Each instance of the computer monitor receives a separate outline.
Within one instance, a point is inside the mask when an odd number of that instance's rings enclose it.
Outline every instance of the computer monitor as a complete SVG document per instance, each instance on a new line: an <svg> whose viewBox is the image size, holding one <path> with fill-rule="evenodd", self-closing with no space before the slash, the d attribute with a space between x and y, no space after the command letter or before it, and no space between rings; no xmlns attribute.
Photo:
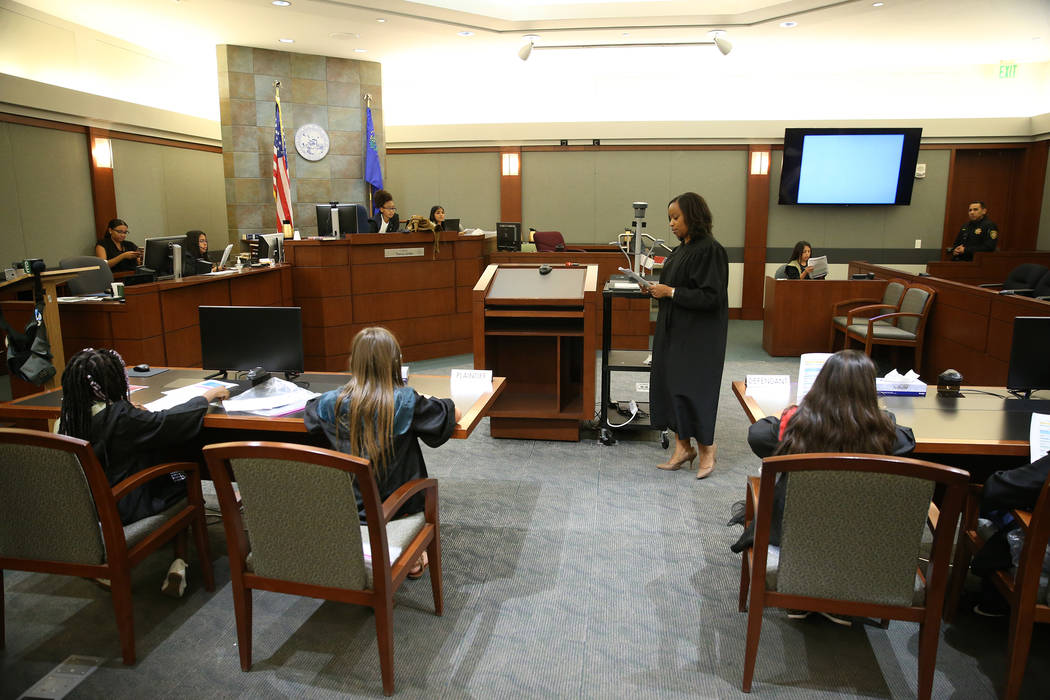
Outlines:
<svg viewBox="0 0 1050 700"><path fill-rule="evenodd" d="M446 218L444 225L444 230L450 232L460 232L460 218Z"/></svg>
<svg viewBox="0 0 1050 700"><path fill-rule="evenodd" d="M176 236L166 236L146 238L144 242L144 255L143 266L153 271L158 275L173 275L173 270L171 248L172 244L183 244L186 240L185 234Z"/></svg>
<svg viewBox="0 0 1050 700"><path fill-rule="evenodd" d="M370 228L368 212L365 206L360 204L341 204L337 202L316 205L316 216L319 236L328 237L370 232ZM337 219L334 227L332 213L334 208L337 213Z"/></svg>
<svg viewBox="0 0 1050 700"><path fill-rule="evenodd" d="M499 222L496 224L497 242L497 249L503 251L521 251L521 222Z"/></svg>
<svg viewBox="0 0 1050 700"><path fill-rule="evenodd" d="M276 262L284 262L284 237L282 233L273 233L271 234L259 234L258 239L258 253L260 258L268 258L272 259Z"/></svg>
<svg viewBox="0 0 1050 700"><path fill-rule="evenodd" d="M261 367L268 371L282 371L286 373L301 373L304 366L301 311L299 307L199 306L199 315L202 361L202 368L224 372L231 370L248 370Z"/></svg>
<svg viewBox="0 0 1050 700"><path fill-rule="evenodd" d="M1027 396L1033 391L1050 388L1050 364L1047 360L1047 351L1050 346L1050 316L1045 317L1016 317L1014 321L1013 334L1006 387L1012 392L1023 393Z"/></svg>

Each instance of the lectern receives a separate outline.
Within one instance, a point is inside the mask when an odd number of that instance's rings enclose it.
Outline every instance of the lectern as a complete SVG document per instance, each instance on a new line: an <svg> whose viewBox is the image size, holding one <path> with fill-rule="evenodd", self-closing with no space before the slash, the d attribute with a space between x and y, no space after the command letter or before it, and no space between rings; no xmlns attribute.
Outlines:
<svg viewBox="0 0 1050 700"><path fill-rule="evenodd" d="M579 441L580 421L593 418L594 410L597 298L598 269L596 265L551 267L532 264L488 265L472 291L474 366L507 378L506 388L489 411L491 437Z"/></svg>

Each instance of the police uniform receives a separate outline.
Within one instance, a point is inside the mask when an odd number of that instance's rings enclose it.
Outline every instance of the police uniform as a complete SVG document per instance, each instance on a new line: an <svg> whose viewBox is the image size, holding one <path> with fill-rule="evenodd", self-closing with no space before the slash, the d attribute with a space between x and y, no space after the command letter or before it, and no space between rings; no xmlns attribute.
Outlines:
<svg viewBox="0 0 1050 700"><path fill-rule="evenodd" d="M960 230L951 248L953 250L960 245L964 246L964 252L960 254L952 253L952 260L965 261L972 261L975 252L992 252L996 250L998 234L998 226L985 217L975 221L968 221Z"/></svg>

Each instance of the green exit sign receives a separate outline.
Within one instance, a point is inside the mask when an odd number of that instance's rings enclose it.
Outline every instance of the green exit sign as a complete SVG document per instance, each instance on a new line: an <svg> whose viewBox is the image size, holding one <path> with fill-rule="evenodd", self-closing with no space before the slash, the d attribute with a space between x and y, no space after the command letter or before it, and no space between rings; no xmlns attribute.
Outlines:
<svg viewBox="0 0 1050 700"><path fill-rule="evenodd" d="M1016 77L1017 73L1017 66L1016 62L1008 61L1001 61L999 69L999 79L1011 79Z"/></svg>

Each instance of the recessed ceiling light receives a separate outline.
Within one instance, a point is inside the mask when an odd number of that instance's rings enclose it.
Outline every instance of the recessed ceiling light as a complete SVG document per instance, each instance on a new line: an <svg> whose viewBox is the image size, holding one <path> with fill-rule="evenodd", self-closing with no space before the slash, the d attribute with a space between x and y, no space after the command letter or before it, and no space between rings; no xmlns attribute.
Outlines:
<svg viewBox="0 0 1050 700"><path fill-rule="evenodd" d="M883 2L873 2L872 5L874 7L880 7L884 6L885 3Z"/></svg>
<svg viewBox="0 0 1050 700"><path fill-rule="evenodd" d="M475 32L463 30L465 31L461 31L457 32L458 35L462 37L469 37L474 35L474 33Z"/></svg>
<svg viewBox="0 0 1050 700"><path fill-rule="evenodd" d="M628 32L624 32L620 35L625 38L630 36L630 33Z"/></svg>
<svg viewBox="0 0 1050 700"><path fill-rule="evenodd" d="M294 43L294 39L290 38L279 38L278 41L282 43L286 43L291 44L289 43Z"/></svg>
<svg viewBox="0 0 1050 700"><path fill-rule="evenodd" d="M282 7L286 7L292 4L287 0L272 0L271 4L275 6Z"/></svg>
<svg viewBox="0 0 1050 700"><path fill-rule="evenodd" d="M796 26L797 26L797 22L793 21L786 21L781 23L780 22L780 26L784 28L792 28Z"/></svg>
<svg viewBox="0 0 1050 700"><path fill-rule="evenodd" d="M356 48L353 50L357 53L363 53L367 52L367 49L363 48Z"/></svg>
<svg viewBox="0 0 1050 700"><path fill-rule="evenodd" d="M378 23L385 23L387 20L383 18L377 18L376 21Z"/></svg>
<svg viewBox="0 0 1050 700"><path fill-rule="evenodd" d="M356 33L344 32L333 32L329 34L330 38L339 40L360 39L360 34Z"/></svg>
<svg viewBox="0 0 1050 700"><path fill-rule="evenodd" d="M521 38L526 41L530 41L534 42L539 40L541 36L534 34L526 34Z"/></svg>

